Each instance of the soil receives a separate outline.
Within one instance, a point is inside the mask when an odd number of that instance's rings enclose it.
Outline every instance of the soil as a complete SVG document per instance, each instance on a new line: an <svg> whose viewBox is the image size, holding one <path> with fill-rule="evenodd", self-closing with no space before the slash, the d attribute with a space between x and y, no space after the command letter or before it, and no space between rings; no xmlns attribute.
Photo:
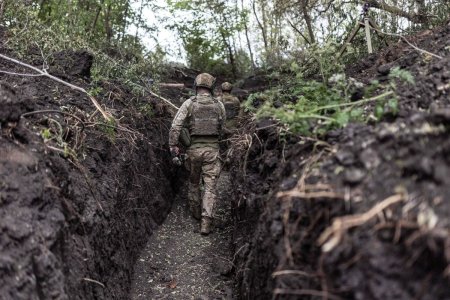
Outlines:
<svg viewBox="0 0 450 300"><path fill-rule="evenodd" d="M449 117L450 103L450 25L432 31L426 31L409 39L418 46L443 57L439 59L415 51L404 42L400 41L348 68L347 74L367 83L375 79L383 82L393 67L398 66L412 73L415 79L415 85L399 84L396 92L399 99L399 112L397 116L386 116L381 122L370 124L350 124L343 129L330 132L322 141L293 136L280 140L277 130L262 121L257 127L266 129L249 132L259 137L250 148L237 154L236 163L248 156L246 175L236 171L235 184L243 183L234 202L235 220L234 240L237 289L241 299L449 299L450 241L450 159ZM333 221L342 216L357 218L359 222L346 229L337 226L325 245L320 238ZM362 222L360 217L393 195L403 199ZM234 169L242 169L242 164L235 163Z"/></svg>
<svg viewBox="0 0 450 300"><path fill-rule="evenodd" d="M112 116L121 117L119 130L107 125L85 95L43 77L28 77L0 74L0 232L0 296L5 299L257 299L450 299L450 154L450 25L407 38L420 47L439 55L442 59L419 53L400 41L348 68L347 74L367 84L372 80L386 81L391 68L399 66L414 75L415 85L397 82L399 113L369 124L355 123L328 133L322 140L291 135L281 137L276 126L270 120L244 121L240 130L241 139L234 139L232 156L219 181L220 208L215 232L205 238L198 233L198 224L187 212L184 184L187 174L171 165L166 147L171 115L156 99L144 98L129 102L130 91L116 82L103 82L104 92L96 97ZM49 60L49 72L89 90L92 56L86 51L64 51ZM245 80L237 91L240 95L261 90L268 85L268 77L258 76ZM36 66L42 66L41 52L31 49L24 60ZM187 89L162 89L162 94L172 99L189 94ZM193 74L181 69L170 82L192 82ZM20 73L30 71L0 59L0 69ZM15 57L14 53L0 46L0 52Z"/></svg>
<svg viewBox="0 0 450 300"><path fill-rule="evenodd" d="M140 103L127 103L130 94L126 88L115 85L114 93L96 97L114 116L119 110L123 118L120 125L132 128L132 132L115 130L92 122L102 122L101 117L92 116L96 109L85 95L43 77L28 77L0 74L1 133L0 138L0 268L1 299L126 299L130 290L133 267L139 252L153 231L164 219L170 208L172 196L172 171L167 153L166 136L169 121L165 112L159 113L154 100L142 98ZM92 56L85 51L75 52L66 51L55 56L48 70L70 82L88 89ZM18 73L30 73L30 71L1 59L0 69ZM31 49L25 61L37 66L42 66L42 59ZM136 109L149 102L155 113L152 119ZM38 113L39 110L63 110L66 114L48 112ZM1 53L15 57L7 49L1 48ZM109 83L105 83L105 90L109 90ZM26 112L33 114L20 118Z"/></svg>
<svg viewBox="0 0 450 300"><path fill-rule="evenodd" d="M190 214L187 204L185 188L183 192L179 193L172 209L162 226L155 231L137 261L131 295L131 299L233 299L233 280L231 276L233 267L230 245L231 231L229 225L218 223L213 233L207 236L199 235L199 221L195 220ZM219 181L219 191L225 191L228 186L228 174L223 172ZM221 200L225 200L222 196Z"/></svg>

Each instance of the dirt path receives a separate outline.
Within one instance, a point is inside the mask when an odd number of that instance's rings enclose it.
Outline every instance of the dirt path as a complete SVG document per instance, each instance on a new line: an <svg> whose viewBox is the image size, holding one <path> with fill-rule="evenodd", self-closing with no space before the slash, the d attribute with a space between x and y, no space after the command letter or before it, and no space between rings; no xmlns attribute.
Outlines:
<svg viewBox="0 0 450 300"><path fill-rule="evenodd" d="M199 223L191 217L185 200L185 193L180 193L175 202L171 212L164 223L151 237L136 263L131 295L131 299L232 299L232 279L230 275L232 268L229 249L230 233L228 226L221 226L208 236L202 236L199 232ZM223 172L219 184L219 190L226 190L228 175ZM223 211L224 206L227 207L225 193L221 193L219 211Z"/></svg>

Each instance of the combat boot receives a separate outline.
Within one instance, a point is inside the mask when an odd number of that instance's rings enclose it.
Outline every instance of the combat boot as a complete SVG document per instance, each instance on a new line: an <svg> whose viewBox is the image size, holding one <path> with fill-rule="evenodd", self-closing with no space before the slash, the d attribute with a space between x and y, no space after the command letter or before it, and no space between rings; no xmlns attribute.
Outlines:
<svg viewBox="0 0 450 300"><path fill-rule="evenodd" d="M190 210L191 214L196 220L200 220L201 218L201 209L199 205L190 205Z"/></svg>
<svg viewBox="0 0 450 300"><path fill-rule="evenodd" d="M200 233L203 235L208 235L211 231L212 223L212 219L210 217L204 216L203 215L201 222L201 226Z"/></svg>

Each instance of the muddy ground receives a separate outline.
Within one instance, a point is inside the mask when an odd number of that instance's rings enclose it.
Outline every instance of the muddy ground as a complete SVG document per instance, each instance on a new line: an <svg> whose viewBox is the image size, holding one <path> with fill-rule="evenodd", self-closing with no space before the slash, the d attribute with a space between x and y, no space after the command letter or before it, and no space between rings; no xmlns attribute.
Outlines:
<svg viewBox="0 0 450 300"><path fill-rule="evenodd" d="M236 161L247 160L245 176L242 163L235 163L235 184L246 182L238 188L239 196L234 200L235 222L234 243L237 286L241 299L450 299L450 154L450 24L432 31L427 31L408 39L418 46L442 57L438 58L414 50L404 42L400 41L348 68L347 74L368 84L373 78L385 82L391 69L397 66L409 71L416 78L413 85L400 84L397 90L399 109L397 116L387 116L380 122L372 124L350 124L343 129L333 131L320 140L291 136L285 141L279 138L278 131L265 120L256 125L264 130L246 130L254 138L251 148L241 150Z"/></svg>

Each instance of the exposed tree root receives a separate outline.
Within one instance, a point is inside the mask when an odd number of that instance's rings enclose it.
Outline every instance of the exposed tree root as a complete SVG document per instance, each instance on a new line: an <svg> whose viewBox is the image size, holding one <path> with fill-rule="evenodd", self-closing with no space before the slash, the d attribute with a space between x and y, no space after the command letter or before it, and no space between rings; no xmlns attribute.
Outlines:
<svg viewBox="0 0 450 300"><path fill-rule="evenodd" d="M322 247L323 252L329 252L339 244L342 239L343 235L350 229L354 227L360 226L364 224L376 216L388 207L392 205L405 200L405 195L401 194L396 194L391 196L380 202L368 211L362 214L351 215L335 218L331 226L325 229L319 238L318 242Z"/></svg>

